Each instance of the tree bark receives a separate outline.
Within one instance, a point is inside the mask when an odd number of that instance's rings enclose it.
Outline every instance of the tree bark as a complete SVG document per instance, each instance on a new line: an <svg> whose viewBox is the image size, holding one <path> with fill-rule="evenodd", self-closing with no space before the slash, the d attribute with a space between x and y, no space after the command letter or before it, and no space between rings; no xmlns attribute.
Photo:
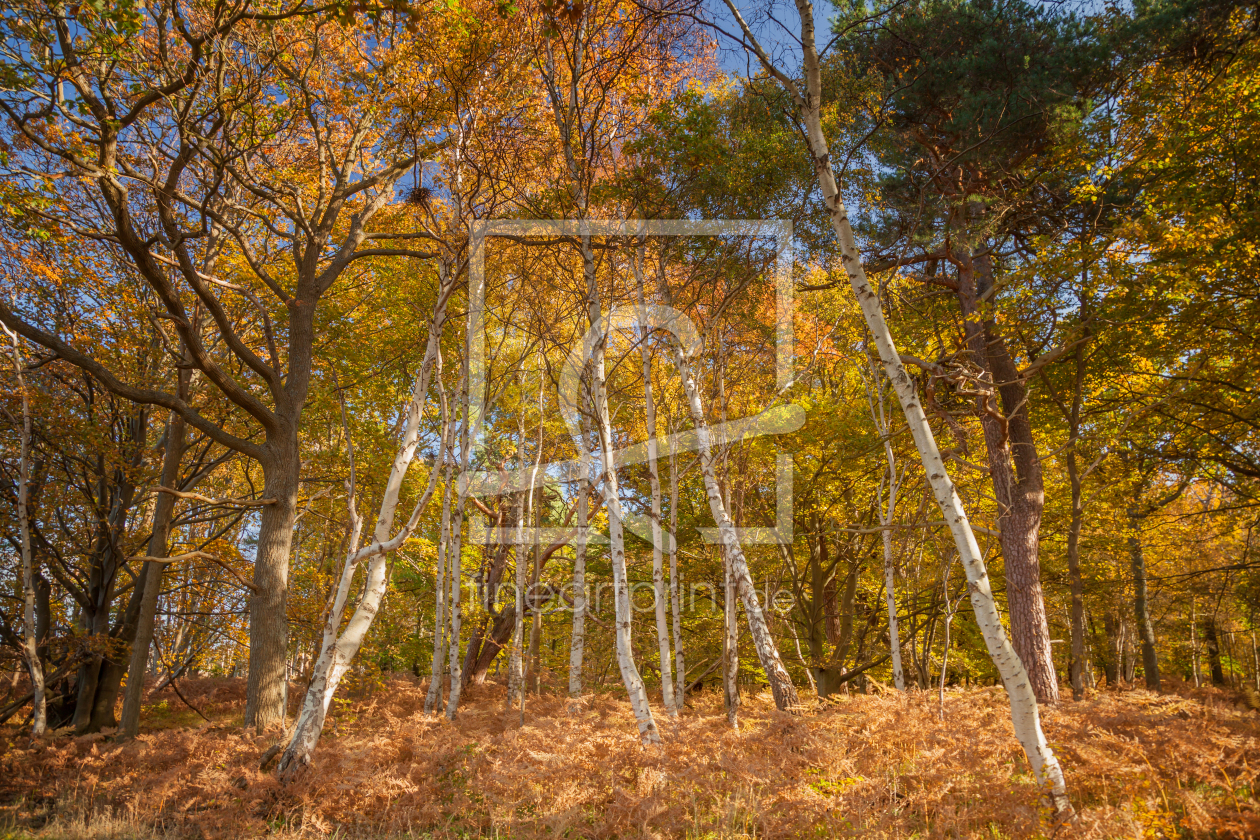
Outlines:
<svg viewBox="0 0 1260 840"><path fill-rule="evenodd" d="M723 554L729 563L738 596L742 602L752 638L761 664L766 674L778 710L795 713L800 709L799 696L782 661L759 602L744 555L721 493L715 474L711 432L704 413L697 384L689 360L696 347L684 349L681 341L675 344L674 353L676 364L698 440L700 467L710 511L718 527Z"/></svg>
<svg viewBox="0 0 1260 840"><path fill-rule="evenodd" d="M350 478L348 482L348 509L351 525L349 547L323 628L321 649L292 735L276 769L281 780L291 780L311 763L311 756L321 734L328 708L340 681L358 651L376 615L387 589L390 567L388 556L413 533L434 491L450 445L450 422L444 390L441 394L442 418L438 456L429 472L428 483L403 527L391 537L403 483L420 440L420 426L432 371L436 364L440 388L441 370L440 339L445 319L445 304L453 286L444 283L430 324L426 352L406 409L403 435L384 488L371 542L362 548L358 547L364 521L356 510L353 450L342 404L350 461ZM366 562L367 568L358 602L343 631L341 625L358 567ZM281 679L285 678L283 656L280 661Z"/></svg>
<svg viewBox="0 0 1260 840"><path fill-rule="evenodd" d="M43 669L38 650L35 571L31 545L28 502L32 440L32 419L18 334L5 328L11 338L14 368L22 403L22 420L19 457L19 472L17 492L17 512L21 546L23 602L23 651L32 685L33 707L31 735L35 738L43 738L47 729L47 708Z"/></svg>
<svg viewBox="0 0 1260 840"><path fill-rule="evenodd" d="M118 737L133 738L138 734L144 680L155 630L157 605L165 563L146 561L142 574L143 581L136 581L142 593L132 647ZM160 484L168 489L179 486L179 472L185 448L185 421L180 415L172 413L166 431L166 444ZM167 547L176 498L173 494L159 492L155 501L152 530L148 547L149 556L162 558L167 556Z"/></svg>
<svg viewBox="0 0 1260 840"><path fill-rule="evenodd" d="M670 509L670 588L673 640L675 660L674 672L676 681L674 697L676 710L681 714L685 702L686 674L682 637L681 616L681 599L677 547L677 516L679 500L678 481L675 440L670 436L670 480L671 484Z"/></svg>
<svg viewBox="0 0 1260 840"><path fill-rule="evenodd" d="M978 397L980 419L985 439L994 491L999 507L999 538L1005 563L1012 640L1040 702L1058 702L1059 696L1039 568L1039 533L1044 503L1044 484L1027 408L1028 390L993 319L980 317L980 304L993 290L992 262L986 253L973 258L969 251L960 248L959 297L963 309L966 343L974 361L984 368L1000 400L1000 408L987 396Z"/></svg>
<svg viewBox="0 0 1260 840"><path fill-rule="evenodd" d="M915 384L905 370L884 317L880 301L866 277L846 210L838 189L821 120L822 96L822 72L816 46L813 4L807 0L795 0L799 14L805 88L775 65L745 22L733 0L726 0L726 5L739 24L742 35L768 74L788 92L799 110L813 167L841 250L841 260L888 377L897 394L936 499L949 526L967 574L973 609L989 652L1009 694L1014 729L1039 783L1060 819L1074 813L1067 796L1062 770L1042 731L1036 695L1022 661L1009 642L996 607L983 558L960 499L946 469L921 404Z"/></svg>
<svg viewBox="0 0 1260 840"><path fill-rule="evenodd" d="M1149 610L1147 577L1140 530L1143 519L1133 507L1129 511L1129 521L1130 533L1128 541L1134 590L1134 605L1135 621L1141 642L1142 657L1145 682L1148 689L1155 691L1161 691L1161 680L1155 642L1154 632Z"/></svg>
<svg viewBox="0 0 1260 840"><path fill-rule="evenodd" d="M446 598L448 554L450 539L451 498L453 486L453 464L448 460L443 491L443 499L439 530L437 566L435 586L435 613L434 636L430 684L426 693L424 708L426 714L441 714L444 710L443 686L449 629L448 618L446 614Z"/></svg>
<svg viewBox="0 0 1260 840"><path fill-rule="evenodd" d="M670 717L677 718L679 711L676 704L670 656L670 642L666 603L667 597L663 566L662 494L658 465L658 443L656 433L656 413L653 395L651 355L647 340L649 332L644 290L642 238L635 254L634 265L638 306L640 352L644 381L645 410L644 419L647 432L648 470L651 501L651 526L653 561L652 574L656 631L657 636L663 705ZM672 531L669 536L672 547L674 536Z"/></svg>
<svg viewBox="0 0 1260 840"><path fill-rule="evenodd" d="M723 646L722 669L724 697L724 706L729 724L735 729L739 728L738 714L740 702L738 686L739 657L738 652L738 643L739 633L736 600L736 588L730 560L723 551L724 592L723 615Z"/></svg>

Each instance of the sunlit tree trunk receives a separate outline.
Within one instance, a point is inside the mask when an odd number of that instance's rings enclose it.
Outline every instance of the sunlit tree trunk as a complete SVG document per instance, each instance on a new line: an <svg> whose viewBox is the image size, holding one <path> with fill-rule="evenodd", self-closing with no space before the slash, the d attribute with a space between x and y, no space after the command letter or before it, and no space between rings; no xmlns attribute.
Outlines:
<svg viewBox="0 0 1260 840"><path fill-rule="evenodd" d="M670 588L675 666L674 670L676 682L674 697L676 710L681 714L685 701L686 676L685 661L682 640L681 613L681 598L677 548L677 516L679 500L676 448L671 426L670 449L670 536Z"/></svg>
<svg viewBox="0 0 1260 840"><path fill-rule="evenodd" d="M575 552L572 581L573 613L569 668L568 691L571 698L578 698L582 692L582 674L585 640L585 626L587 599L585 571L589 521L588 500L588 485L590 470L585 411L579 412L582 443L578 448L581 474L577 489L578 528L574 543Z"/></svg>
<svg viewBox="0 0 1260 840"><path fill-rule="evenodd" d="M648 316L645 304L642 243L634 255L634 269L639 310L639 344L644 380L645 409L644 420L647 431L648 469L651 500L651 529L653 548L653 573L654 609L658 644L662 698L667 713L672 717L678 717L670 657L670 642L667 612L667 593L663 567L662 496L658 465L658 444L656 434L656 413L653 395L651 354L648 344ZM671 530L670 541L672 547L674 536Z"/></svg>
<svg viewBox="0 0 1260 840"><path fill-rule="evenodd" d="M886 471L887 483L881 482L881 487L886 486L888 494L886 506L879 511L884 560L885 592L889 631L890 649L894 685L898 691L906 690L901 655L895 591L895 568L891 530L893 522L899 485L896 459L891 440L891 433L885 410L884 396L886 392L879 374L872 365L872 380L868 389L868 403L871 415L883 441L887 467Z"/></svg>
<svg viewBox="0 0 1260 840"><path fill-rule="evenodd" d="M867 280L843 200L840 195L821 122L822 74L816 43L813 4L807 0L796 0L800 21L804 85L778 68L756 39L733 0L726 0L726 5L739 24L741 34L768 74L788 92L799 110L808 145L809 153L841 252L841 260L889 380L897 394L934 495L953 536L968 579L975 618L1010 698L1013 728L1040 786L1061 818L1072 814L1061 767L1042 731L1035 691L1021 660L1010 643L994 599L984 560L960 499L946 469L920 401L916 386L904 368L884 316L879 298Z"/></svg>
<svg viewBox="0 0 1260 840"><path fill-rule="evenodd" d="M389 566L388 555L413 533L436 486L450 443L450 425L445 393L441 388L440 340L445 320L445 308L454 284L444 282L430 326L425 355L405 411L403 436L384 489L371 543L359 548L363 522L355 503L355 476L352 443L342 404L350 462L350 478L348 482L348 507L352 529L349 549L324 622L321 647L295 728L277 767L281 779L291 780L309 765L335 691L378 612L388 586ZM420 426L431 378L435 365L438 373L442 423L438 456L430 470L428 482L405 525L391 537L403 482L420 440ZM367 569L358 602L344 629L340 627L348 605L357 569L366 561Z"/></svg>
<svg viewBox="0 0 1260 840"><path fill-rule="evenodd" d="M723 554L729 564L737 595L743 604L750 631L760 662L769 682L778 710L794 712L800 708L799 696L783 663L759 602L743 552L720 491L715 472L711 433L688 356L680 344L675 343L675 360L697 436L701 473L711 513L717 525Z"/></svg>

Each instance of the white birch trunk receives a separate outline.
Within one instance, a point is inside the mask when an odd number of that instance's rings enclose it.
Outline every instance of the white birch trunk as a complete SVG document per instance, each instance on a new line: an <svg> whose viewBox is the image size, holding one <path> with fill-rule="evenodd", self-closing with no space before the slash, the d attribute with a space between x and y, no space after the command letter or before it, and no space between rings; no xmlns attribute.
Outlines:
<svg viewBox="0 0 1260 840"><path fill-rule="evenodd" d="M509 658L507 710L511 711L519 705L522 723L524 712L524 684L523 661L524 614L526 578L526 559L523 547L523 532L527 514L524 494L516 498L517 514L513 551L515 555L514 620ZM524 418L522 414L518 431L518 475L525 474L524 431ZM515 490L519 493L524 489L518 486Z"/></svg>
<svg viewBox="0 0 1260 840"><path fill-rule="evenodd" d="M723 646L723 668L724 705L729 724L735 729L739 728L738 713L740 701L738 689L738 672L739 668L738 645L739 630L737 614L735 581L729 556L723 550L724 596Z"/></svg>
<svg viewBox="0 0 1260 840"><path fill-rule="evenodd" d="M615 645L618 665L643 741L647 743L660 743L660 738L649 703L646 688L634 662L631 647L631 628L632 610L627 577L624 541L623 514L619 499L619 486L613 449L613 439L605 385L604 356L605 335L601 335L592 352L592 392L598 429L605 505L608 513L610 552L614 594ZM593 254L589 244L589 237L583 237L583 258L587 279L590 310L589 317L591 325L602 330L602 316L599 296L595 283Z"/></svg>
<svg viewBox="0 0 1260 840"><path fill-rule="evenodd" d="M892 447L890 425L884 409L885 390L877 372L872 366L872 379L868 388L868 404L871 415L883 442L887 466L887 479L888 497L886 507L882 504L879 512L882 531L886 601L888 617L890 646L894 684L897 691L905 691L905 685L900 646L895 591L895 568L891 532L899 486L895 453Z"/></svg>
<svg viewBox="0 0 1260 840"><path fill-rule="evenodd" d="M663 703L668 715L675 718L679 715L675 700L670 655L669 628L666 603L667 594L663 568L662 495L658 464L658 443L656 433L656 414L653 396L651 354L648 346L649 320L645 305L642 243L634 259L638 306L640 354L643 368L649 480L651 499L651 527L653 551L653 579L654 605ZM671 530L671 544L674 538Z"/></svg>
<svg viewBox="0 0 1260 840"><path fill-rule="evenodd" d="M578 698L582 692L582 676L585 636L585 622L587 605L585 571L589 521L588 500L588 483L590 475L590 461L587 445L587 433L584 413L579 412L582 444L578 447L581 475L578 488L578 530L576 536L572 585L573 591L573 618L570 653L568 691L571 698Z"/></svg>
<svg viewBox="0 0 1260 840"><path fill-rule="evenodd" d="M31 454L32 420L18 335L5 327L12 341L12 353L16 377L22 403L22 429L20 438L19 471L17 494L17 508L22 566L23 606L23 625L22 647L32 685L33 706L31 734L33 738L43 738L47 729L46 694L42 664L39 659L36 632L35 604L36 598L34 561L31 546L28 508Z"/></svg>
<svg viewBox="0 0 1260 840"><path fill-rule="evenodd" d="M450 620L450 636L448 640L450 689L446 707L447 720L454 721L457 716L463 681L463 662L461 656L462 612L462 528L468 493L467 475L470 463L471 406L470 402L471 380L469 375L468 354L464 355L460 389L461 401L459 480L457 484L457 501L449 527L448 578L450 582L449 610Z"/></svg>
<svg viewBox="0 0 1260 840"><path fill-rule="evenodd" d="M435 611L434 638L430 685L427 692L424 707L425 714L441 714L444 710L442 684L444 679L449 633L446 592L447 583L446 574L450 541L449 537L453 472L452 464L447 462L439 529L437 571L435 586Z"/></svg>
<svg viewBox="0 0 1260 840"><path fill-rule="evenodd" d="M677 513L679 496L676 451L676 443L673 438L671 423L670 452L671 509L670 514L670 589L676 684L674 696L676 710L680 715L685 704L686 674L684 653L682 641L680 582L678 568L677 537Z"/></svg>
<svg viewBox="0 0 1260 840"><path fill-rule="evenodd" d="M800 705L798 694L784 665L770 631L753 585L747 563L722 497L715 475L711 432L704 414L697 384L681 344L675 344L675 361L683 386L697 437L701 472L711 512L719 532L723 554L729 563L737 593L742 602L752 638L768 680L778 709L795 713Z"/></svg>
<svg viewBox="0 0 1260 840"><path fill-rule="evenodd" d="M745 39L765 69L791 95L800 112L812 162L841 251L841 259L888 378L892 382L924 466L927 478L958 549L968 580L973 609L991 657L1002 678L1010 699L1013 728L1045 796L1061 819L1073 815L1067 794L1062 770L1042 731L1036 697L1027 673L1008 638L992 593L984 560L953 482L950 478L919 399L916 386L904 368L884 316L878 296L868 283L844 203L837 186L821 121L821 68L815 39L814 12L811 0L795 0L800 18L805 88L803 92L796 80L779 69L757 41L732 0L725 0Z"/></svg>
<svg viewBox="0 0 1260 840"><path fill-rule="evenodd" d="M449 424L443 396L443 423L438 456L431 470L428 483L405 525L394 536L390 537L403 483L419 442L419 431L431 375L435 363L440 373L440 338L445 318L445 303L453 286L444 283L430 328L425 356L407 407L403 437L386 483L371 544L358 549L363 522L355 506L353 459L348 502L352 533L348 552L324 626L321 647L294 731L276 769L281 779L292 780L310 763L313 750L318 741L332 697L377 614L388 585L388 554L404 543L416 527L435 488L449 444ZM368 565L360 599L344 630L340 630L357 568L366 561Z"/></svg>

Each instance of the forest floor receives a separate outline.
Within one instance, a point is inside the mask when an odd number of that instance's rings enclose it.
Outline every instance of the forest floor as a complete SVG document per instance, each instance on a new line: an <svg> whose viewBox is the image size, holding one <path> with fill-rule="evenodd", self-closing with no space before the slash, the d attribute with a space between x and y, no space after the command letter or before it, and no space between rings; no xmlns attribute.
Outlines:
<svg viewBox="0 0 1260 840"><path fill-rule="evenodd" d="M857 695L815 703L800 718L778 713L766 696L744 698L739 732L728 728L718 692L695 695L679 723L658 716L665 742L659 749L640 745L628 705L611 693L586 696L571 711L563 697L528 697L524 716L505 712L502 686L473 687L455 723L423 715L423 684L398 676L365 697L338 702L310 771L288 788L258 769L261 756L279 735L249 736L240 727L245 683L226 679L184 679L179 689L205 721L169 689L151 699L140 738L117 745L108 736L58 737L34 743L14 725L0 728L0 838L230 838L258 836L364 838L598 837L759 838L1029 838L1260 837L1260 714L1235 704L1235 695L1209 688L1156 695L1140 690L1101 693L1044 712L1047 734L1064 767L1079 820L1054 832L1037 809L1038 792L1013 733L1003 690L996 688L949 691L940 721L936 693Z"/></svg>

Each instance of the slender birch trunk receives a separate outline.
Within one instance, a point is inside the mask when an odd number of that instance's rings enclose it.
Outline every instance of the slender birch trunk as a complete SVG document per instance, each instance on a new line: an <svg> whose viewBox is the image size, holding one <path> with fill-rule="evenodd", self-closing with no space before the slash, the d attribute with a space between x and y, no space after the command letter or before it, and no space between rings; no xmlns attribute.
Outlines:
<svg viewBox="0 0 1260 840"><path fill-rule="evenodd" d="M371 544L358 548L364 522L356 509L352 447L348 502L352 534L347 555L324 625L321 649L291 738L276 769L282 780L292 780L310 763L334 693L374 620L388 585L388 554L403 544L415 529L436 487L449 446L450 428L445 392L441 390L442 424L438 456L429 475L428 482L405 525L391 537L403 481L419 444L421 423L432 371L436 365L440 384L441 370L440 338L445 320L445 306L454 284L444 282L430 327L425 356L406 409L403 437L385 486ZM361 596L344 630L340 629L358 566L368 563ZM352 445L342 403L348 446Z"/></svg>
<svg viewBox="0 0 1260 840"><path fill-rule="evenodd" d="M804 87L777 67L763 49L732 0L724 0L738 23L743 37L769 75L787 91L799 109L812 162L841 251L841 259L886 373L896 392L938 504L949 527L967 575L973 609L987 647L1010 698L1013 727L1038 782L1060 819L1070 817L1074 812L1067 797L1063 771L1042 730L1037 701L1029 676L1008 638L992 593L984 560L955 487L950 478L919 399L915 383L905 370L886 322L879 299L867 279L846 210L835 177L821 121L822 90L821 67L816 44L813 4L808 0L795 0L800 18Z"/></svg>
<svg viewBox="0 0 1260 840"><path fill-rule="evenodd" d="M676 685L674 695L676 711L681 714L685 703L686 675L684 652L682 642L680 578L679 580L677 545L677 514L679 499L676 447L671 422L670 451L670 542L670 588Z"/></svg>
<svg viewBox="0 0 1260 840"><path fill-rule="evenodd" d="M739 658L738 653L738 639L739 633L736 602L736 587L730 559L723 550L724 599L723 642L723 653L722 668L724 695L724 705L729 724L735 729L739 728L738 713L740 701L738 687Z"/></svg>
<svg viewBox="0 0 1260 840"><path fill-rule="evenodd" d="M751 635L778 709L795 713L800 705L798 694L784 665L770 631L753 585L747 563L721 493L715 474L711 432L704 414L699 392L689 360L681 344L675 343L675 361L688 403L698 442L700 467L711 513L718 527L723 553L729 562L737 593L743 604Z"/></svg>
<svg viewBox="0 0 1260 840"><path fill-rule="evenodd" d="M616 654L620 671L643 741L658 744L660 739L642 679L634 662L631 649L631 607L626 571L622 509L619 502L611 426L607 400L604 363L605 336L601 301L596 280L594 255L589 232L584 230L579 238L587 298L589 328L599 334L590 353L592 398L600 445L604 500L609 519L610 557L614 589ZM557 73L552 39L545 39L545 55L541 69L558 131L569 177L569 190L573 205L579 214L587 214L590 204L589 188L595 160L584 156L579 164L578 150L602 148L602 142L586 144L587 136L599 130L599 126L581 124L584 76L589 16L583 18L574 29L572 42L566 45L568 79L562 82Z"/></svg>
<svg viewBox="0 0 1260 840"><path fill-rule="evenodd" d="M442 507L439 528L437 567L435 590L435 612L434 637L430 684L426 695L424 710L426 714L441 714L444 710L442 685L445 675L449 627L446 611L447 607L446 589L448 584L446 572L450 545L450 520L453 483L453 464L448 460L446 465Z"/></svg>
<svg viewBox="0 0 1260 840"><path fill-rule="evenodd" d="M31 546L28 503L29 495L32 430L32 420L19 339L16 333L4 327L12 341L12 354L15 372L22 403L22 430L20 438L19 471L17 494L17 512L21 546L23 593L23 628L22 645L32 685L33 706L31 734L33 738L42 738L47 732L47 704L43 670L38 651L35 608L36 596L34 563Z"/></svg>
<svg viewBox="0 0 1260 840"><path fill-rule="evenodd" d="M522 725L524 713L524 687L523 654L524 618L526 575L526 560L523 549L523 533L527 515L524 487L517 486L516 507L516 525L513 540L515 575L513 628L508 668L507 712L519 706ZM518 465L517 474L523 476L526 469L524 445L524 418L522 414L518 428Z"/></svg>
<svg viewBox="0 0 1260 840"><path fill-rule="evenodd" d="M651 355L648 345L648 316L645 303L643 269L642 239L633 261L639 310L638 314L640 351L644 379L645 411L644 419L647 431L648 468L651 499L651 527L653 550L653 574L654 605L663 703L670 717L676 718L679 712L675 700L670 655L670 644L666 602L667 595L663 569L662 496L658 465L658 443L656 433L656 414L653 393ZM671 545L674 538L671 530Z"/></svg>
<svg viewBox="0 0 1260 840"><path fill-rule="evenodd" d="M623 524L624 518L619 498L619 483L616 471L612 432L606 392L604 364L604 347L607 335L603 333L601 306L594 271L594 258L588 235L582 241L584 267L587 281L590 325L601 332L592 353L592 390L600 446L604 500L609 522L610 556L613 580L615 613L615 640L618 665L644 743L660 743L660 738L649 703L646 688L634 662L631 647L631 628L632 608L627 577Z"/></svg>
<svg viewBox="0 0 1260 840"><path fill-rule="evenodd" d="M590 461L587 443L587 431L584 411L579 413L582 442L578 448L581 474L577 487L578 528L575 540L575 554L572 583L573 591L573 619L570 652L568 691L570 697L575 699L582 694L582 676L585 636L585 624L587 601L585 570L589 520L588 501L588 483L590 475Z"/></svg>
<svg viewBox="0 0 1260 840"><path fill-rule="evenodd" d="M1195 688L1201 688L1200 670L1201 672L1197 636L1197 606L1195 600L1192 598L1190 621L1190 630L1192 654L1192 658L1193 680Z"/></svg>
<svg viewBox="0 0 1260 840"><path fill-rule="evenodd" d="M872 381L868 393L868 404L872 418L882 439L887 463L887 481L888 497L886 507L882 505L879 511L884 562L885 590L888 619L890 647L894 685L898 691L905 691L905 685L899 638L895 590L895 567L891 532L899 486L895 453L892 446L890 429L884 406L885 390L877 372L868 357L868 362L871 366ZM881 492L884 485L881 479Z"/></svg>
<svg viewBox="0 0 1260 840"><path fill-rule="evenodd" d="M461 403L459 476L455 509L449 527L450 543L447 554L450 591L448 602L450 637L448 642L450 687L446 708L446 719L454 721L457 716L464 678L461 656L462 610L462 534L465 508L468 495L467 476L470 462L471 406L471 387L468 354L464 354L460 387Z"/></svg>

